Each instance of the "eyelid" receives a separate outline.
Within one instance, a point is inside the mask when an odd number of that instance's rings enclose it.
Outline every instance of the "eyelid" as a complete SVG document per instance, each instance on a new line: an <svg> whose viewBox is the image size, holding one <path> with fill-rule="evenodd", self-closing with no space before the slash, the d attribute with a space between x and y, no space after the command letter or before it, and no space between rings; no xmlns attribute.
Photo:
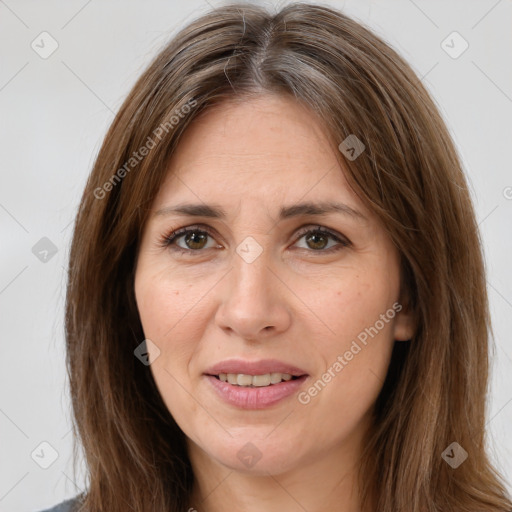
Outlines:
<svg viewBox="0 0 512 512"><path fill-rule="evenodd" d="M326 227L321 225L313 224L308 224L298 229L296 235L297 239L301 238L301 237L310 232L317 232L324 233L336 239L340 242L347 241L345 242L349 243L348 239L343 235L335 230Z"/></svg>

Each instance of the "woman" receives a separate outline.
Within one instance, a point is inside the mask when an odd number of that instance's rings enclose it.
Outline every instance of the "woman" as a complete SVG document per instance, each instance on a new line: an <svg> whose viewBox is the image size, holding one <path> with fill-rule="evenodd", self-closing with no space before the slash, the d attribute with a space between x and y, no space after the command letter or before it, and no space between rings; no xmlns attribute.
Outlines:
<svg viewBox="0 0 512 512"><path fill-rule="evenodd" d="M116 511L323 510L399 512L512 510L512 503L485 450L485 403L488 380L488 308L481 246L468 189L454 145L433 102L412 70L390 47L364 27L331 8L293 3L272 16L259 7L240 4L217 9L190 24L161 52L133 88L107 134L82 198L71 249L66 317L67 350L76 433L83 446L89 479L87 493L61 505L62 510Z"/></svg>

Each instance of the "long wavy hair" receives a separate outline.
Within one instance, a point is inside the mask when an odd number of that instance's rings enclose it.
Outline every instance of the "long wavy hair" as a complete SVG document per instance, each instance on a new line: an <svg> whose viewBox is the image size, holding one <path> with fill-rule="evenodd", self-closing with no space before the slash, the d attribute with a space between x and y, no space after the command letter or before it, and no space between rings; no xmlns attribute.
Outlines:
<svg viewBox="0 0 512 512"><path fill-rule="evenodd" d="M413 339L395 344L387 379L377 401L360 466L360 490L363 507L385 512L510 511L512 506L502 479L491 465L486 450L485 417L488 386L488 355L491 330L482 248L470 195L457 152L437 107L411 68L391 47L364 26L330 7L295 2L272 14L260 7L241 3L223 6L197 18L172 38L135 84L108 130L81 199L70 252L65 325L75 444L74 470L76 475L77 446L80 442L86 469L87 490L81 495L81 511L94 512L186 511L194 479L183 434L164 404L149 369L133 353L145 338L134 298L134 271L140 237L151 205L167 172L168 162L188 125L204 110L228 100L240 101L263 94L290 95L321 118L336 146L354 133L367 148L356 160L337 155L347 171L346 180L368 208L380 218L401 256L401 282L407 294L407 305L415 314L417 329ZM444 461L441 453L455 440L469 455L456 470Z"/></svg>

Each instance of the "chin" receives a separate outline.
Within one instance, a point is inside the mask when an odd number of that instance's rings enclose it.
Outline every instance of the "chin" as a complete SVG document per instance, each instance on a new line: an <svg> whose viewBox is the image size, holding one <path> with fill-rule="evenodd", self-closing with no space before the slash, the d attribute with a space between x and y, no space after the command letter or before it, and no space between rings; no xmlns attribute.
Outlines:
<svg viewBox="0 0 512 512"><path fill-rule="evenodd" d="M297 447L301 443L286 443L280 440L273 440L265 439L269 432L265 432L264 436L258 437L249 435L241 436L236 440L231 437L226 444L219 440L212 441L210 445L216 446L215 450L201 448L205 454L230 470L257 476L277 475L291 469L299 463L298 458Z"/></svg>

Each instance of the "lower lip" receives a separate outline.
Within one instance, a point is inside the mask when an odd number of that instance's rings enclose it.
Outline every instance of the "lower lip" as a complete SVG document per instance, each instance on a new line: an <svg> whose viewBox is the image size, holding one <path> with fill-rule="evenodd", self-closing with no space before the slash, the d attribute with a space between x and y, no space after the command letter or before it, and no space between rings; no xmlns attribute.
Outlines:
<svg viewBox="0 0 512 512"><path fill-rule="evenodd" d="M307 377L307 374L296 379L282 382L264 387L247 387L232 385L227 382L224 382L215 377L207 374L206 377L220 397L230 404L243 409L265 409L297 392Z"/></svg>

